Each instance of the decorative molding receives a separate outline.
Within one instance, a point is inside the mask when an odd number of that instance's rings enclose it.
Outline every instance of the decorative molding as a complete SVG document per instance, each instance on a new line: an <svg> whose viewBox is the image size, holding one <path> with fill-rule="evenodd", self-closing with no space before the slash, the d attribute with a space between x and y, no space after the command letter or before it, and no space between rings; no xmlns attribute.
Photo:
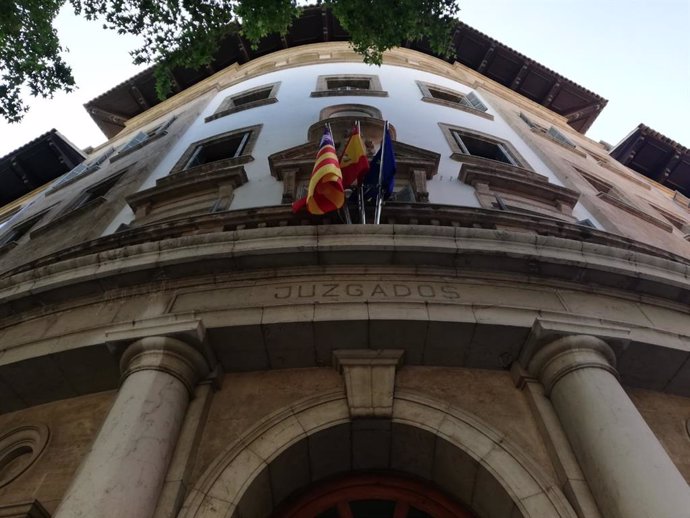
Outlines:
<svg viewBox="0 0 690 518"><path fill-rule="evenodd" d="M393 412L393 400L395 389L395 378L397 366L401 366L404 350L365 350L337 350L333 352L333 359L335 368L344 375L348 404L351 417L355 418L370 417L391 417Z"/></svg>
<svg viewBox="0 0 690 518"><path fill-rule="evenodd" d="M430 89L436 90L460 98L467 99L467 95L457 91L434 84L421 81L416 82L421 91L423 96L421 100L425 102L455 109L469 113L473 115L493 121L494 116L485 111L471 107L469 102L465 104L444 99L433 96Z"/></svg>
<svg viewBox="0 0 690 518"><path fill-rule="evenodd" d="M11 504L0 504L0 518L50 518L50 514L46 510L39 501L34 499L30 501Z"/></svg>
<svg viewBox="0 0 690 518"><path fill-rule="evenodd" d="M234 165L240 165L253 160L251 154L260 132L263 125L259 124L253 126L241 128L212 136L192 143L186 150L170 171L170 174L176 174L185 171L205 172L214 167L212 162L191 167L187 167L187 165L197 149L201 146L236 135L249 132L250 136L241 150L241 155L237 157L218 161L223 162L225 166Z"/></svg>
<svg viewBox="0 0 690 518"><path fill-rule="evenodd" d="M509 141L495 137L496 136L470 129L441 122L438 124L452 152L451 159L463 162L474 159L495 162L498 164L514 165L508 163L467 154L460 146L452 133L458 133L461 137L465 135L504 147L507 152L516 163L513 167L520 167L526 170L533 172L525 158L519 152Z"/></svg>
<svg viewBox="0 0 690 518"><path fill-rule="evenodd" d="M134 226L160 222L168 219L228 210L233 199L235 189L247 183L248 178L244 167L235 164L236 158L214 162L158 179L155 187L134 193L126 198L135 215Z"/></svg>
<svg viewBox="0 0 690 518"><path fill-rule="evenodd" d="M209 122L238 112L278 102L277 93L281 83L277 82L259 86L230 95L224 99L219 107L212 115L205 118L205 122ZM270 89L269 95L265 98L238 105L234 104L236 100L268 89Z"/></svg>
<svg viewBox="0 0 690 518"><path fill-rule="evenodd" d="M132 374L140 371L153 370L165 372L180 380L186 387L192 398L198 381L205 378L211 371L209 364L206 358L192 346L184 342L168 336L153 336L139 339L128 347L124 352L121 358L120 363L122 374L122 381Z"/></svg>
<svg viewBox="0 0 690 518"><path fill-rule="evenodd" d="M35 425L25 425L10 430L0 436L0 488L9 484L25 472L34 464L46 447L50 437L50 432L47 426L42 424ZM4 516L0 506L0 517Z"/></svg>
<svg viewBox="0 0 690 518"><path fill-rule="evenodd" d="M355 122L359 120L367 152L370 160L380 145L384 124L383 120L372 118L362 118L348 116L325 119L314 124L308 130L308 142L273 154L268 159L272 176L283 183L282 204L293 203L299 196L298 189L310 179L319 140L327 123L331 125L337 149L343 148ZM426 181L437 174L440 158L440 154L397 141L394 127L390 126L390 131L394 144L397 168L396 179L406 182L412 187L417 201L428 201Z"/></svg>
<svg viewBox="0 0 690 518"><path fill-rule="evenodd" d="M602 369L609 372L617 377L615 353L607 343L595 336L579 334L574 334L559 338L537 349L533 349L531 355L521 355L521 362L531 375L540 380L544 388L544 394L548 397L551 393L554 386L565 376L577 370L584 369Z"/></svg>
<svg viewBox="0 0 690 518"><path fill-rule="evenodd" d="M470 495L469 505L475 508L484 506L471 499L484 497L484 502L501 498L509 499L523 518L573 518L577 516L562 492L536 462L516 444L476 416L441 401L408 391L402 391L394 397L392 420L394 425L409 426L432 434L471 463L470 478L448 478L450 484L443 488L458 499L462 495ZM299 442L317 434L340 425L357 426L348 418L345 396L335 393L327 393L307 398L271 414L231 444L213 460L190 491L179 514L179 518L199 518L205 509L211 509L219 516L231 516L241 505L245 495L250 495L251 487L245 480L260 480L259 473L270 466L275 459ZM480 495L475 489L475 474L480 471L488 473L491 478L490 491ZM439 469L457 470L457 466L446 462L445 467L438 465ZM418 452L412 451L408 455L414 457Z"/></svg>
<svg viewBox="0 0 690 518"><path fill-rule="evenodd" d="M481 158L467 156L458 176L461 182L474 186L476 195L483 207L488 208L495 207L497 194L517 203L519 208L524 208L538 212L545 211L549 215L562 215L571 216L573 209L579 198L579 193L573 190L550 183L547 177L515 166Z"/></svg>
<svg viewBox="0 0 690 518"><path fill-rule="evenodd" d="M311 97L351 96L369 96L384 97L388 96L388 92L383 90L378 76L374 75L359 75L341 74L339 75L321 75L317 77L316 89L311 93ZM329 89L327 83L332 80L360 82L368 81L368 88Z"/></svg>

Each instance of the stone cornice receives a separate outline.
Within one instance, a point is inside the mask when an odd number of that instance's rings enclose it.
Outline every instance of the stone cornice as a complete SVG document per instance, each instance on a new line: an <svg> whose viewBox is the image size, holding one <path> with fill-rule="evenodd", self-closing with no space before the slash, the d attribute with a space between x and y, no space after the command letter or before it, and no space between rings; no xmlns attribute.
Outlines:
<svg viewBox="0 0 690 518"><path fill-rule="evenodd" d="M527 272L542 283L565 282L628 293L635 297L648 296L682 304L690 303L690 267L686 262L661 253L653 255L633 246L627 249L603 242L592 243L519 231L460 227L412 225L335 225L261 228L229 231L227 220L210 218L207 224L207 233L199 235L158 234L154 224L128 234L142 236L137 242L100 249L82 249L82 253L46 261L0 280L0 304L4 309L0 318L13 314L12 305L26 309L45 305L41 297L51 293L51 300L69 299L77 288L80 296L102 295L109 279L117 278L119 288L140 284L142 279L153 278L156 272L173 265L176 277L198 276L207 262L216 271L250 271L257 267L309 266L327 264L369 264L373 265L418 264L421 253L427 266L453 266L482 275L516 275L521 278ZM160 225L168 229L176 223Z"/></svg>

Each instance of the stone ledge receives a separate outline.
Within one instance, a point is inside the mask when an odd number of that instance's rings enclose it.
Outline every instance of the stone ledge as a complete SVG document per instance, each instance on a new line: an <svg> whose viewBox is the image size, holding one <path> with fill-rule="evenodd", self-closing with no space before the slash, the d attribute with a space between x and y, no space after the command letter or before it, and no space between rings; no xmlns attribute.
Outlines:
<svg viewBox="0 0 690 518"><path fill-rule="evenodd" d="M398 228L404 226L425 227L411 233L421 236L434 233L431 227L438 228L443 227L499 230L503 232L522 233L532 240L541 237L561 238L560 245L568 248L579 249L585 244L599 245L623 251L635 252L668 260L675 263L690 264L690 260L650 245L586 226L569 223L554 218L504 211L421 203L400 203L392 202L385 205L382 217L383 224L393 224ZM360 232L351 229L363 227L369 233L375 234L384 226L366 225L338 225L336 219L328 216L313 216L305 213L293 214L289 205L273 206L222 212L192 217L181 218L163 223L156 223L116 233L59 251L6 272L0 278L0 288L4 285L3 278L66 260L118 249L123 247L160 241L173 242L176 237L183 241L187 235L199 240L202 234L224 232L228 234L227 239L216 236L212 240L233 240L232 231L281 227L299 228L312 235L316 229L327 227L329 233L340 232L339 228L343 227L345 233Z"/></svg>
<svg viewBox="0 0 690 518"><path fill-rule="evenodd" d="M159 240L147 233L150 241L73 257L38 266L0 279L0 301L6 303L22 299L28 305L40 294L61 291L57 298L72 297L71 293L78 289L81 296L102 293L107 279L117 278L117 286L142 284L144 278L154 278L155 272L174 267L174 276L180 278L212 272L247 270L269 267L324 265L379 265L406 264L462 267L465 271L538 276L543 283L552 280L631 292L635 296L648 295L684 304L690 303L690 268L685 262L599 244L577 242L557 237L544 237L523 232L457 227L453 236L435 236L423 226L373 225L263 228L212 233ZM9 305L5 304L0 318L11 312Z"/></svg>

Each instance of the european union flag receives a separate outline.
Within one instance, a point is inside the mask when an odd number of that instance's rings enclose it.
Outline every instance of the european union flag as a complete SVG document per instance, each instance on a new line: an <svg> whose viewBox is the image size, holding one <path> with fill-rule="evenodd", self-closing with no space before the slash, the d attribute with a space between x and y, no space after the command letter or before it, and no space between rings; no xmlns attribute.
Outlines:
<svg viewBox="0 0 690 518"><path fill-rule="evenodd" d="M369 172L365 179L365 188L378 185L380 170L381 172L381 187L384 199L387 199L393 193L395 180L396 166L395 155L387 124L384 131L383 144L371 161ZM381 160L383 160L383 164L381 168Z"/></svg>

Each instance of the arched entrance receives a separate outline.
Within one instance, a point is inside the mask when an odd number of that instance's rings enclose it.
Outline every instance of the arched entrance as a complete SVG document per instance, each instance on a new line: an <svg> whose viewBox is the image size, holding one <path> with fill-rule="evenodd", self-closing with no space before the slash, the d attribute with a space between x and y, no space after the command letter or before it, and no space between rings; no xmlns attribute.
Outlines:
<svg viewBox="0 0 690 518"><path fill-rule="evenodd" d="M355 474L317 484L282 506L273 514L272 518L472 518L470 514L458 503L432 485L386 473L378 474Z"/></svg>
<svg viewBox="0 0 690 518"><path fill-rule="evenodd" d="M507 438L489 427L476 417L444 403L412 392L396 391L392 419L351 420L346 397L341 391L335 391L309 398L268 416L216 458L189 493L178 518L274 518L276 511L294 495L323 483L335 476L369 472L403 473L415 480L425 480L463 504L476 516L482 518L538 518L576 518L576 514L559 488L543 474L538 466ZM309 516L298 514L290 518L341 518L338 514ZM409 512L405 518L419 518ZM322 512L334 512L326 506Z"/></svg>

